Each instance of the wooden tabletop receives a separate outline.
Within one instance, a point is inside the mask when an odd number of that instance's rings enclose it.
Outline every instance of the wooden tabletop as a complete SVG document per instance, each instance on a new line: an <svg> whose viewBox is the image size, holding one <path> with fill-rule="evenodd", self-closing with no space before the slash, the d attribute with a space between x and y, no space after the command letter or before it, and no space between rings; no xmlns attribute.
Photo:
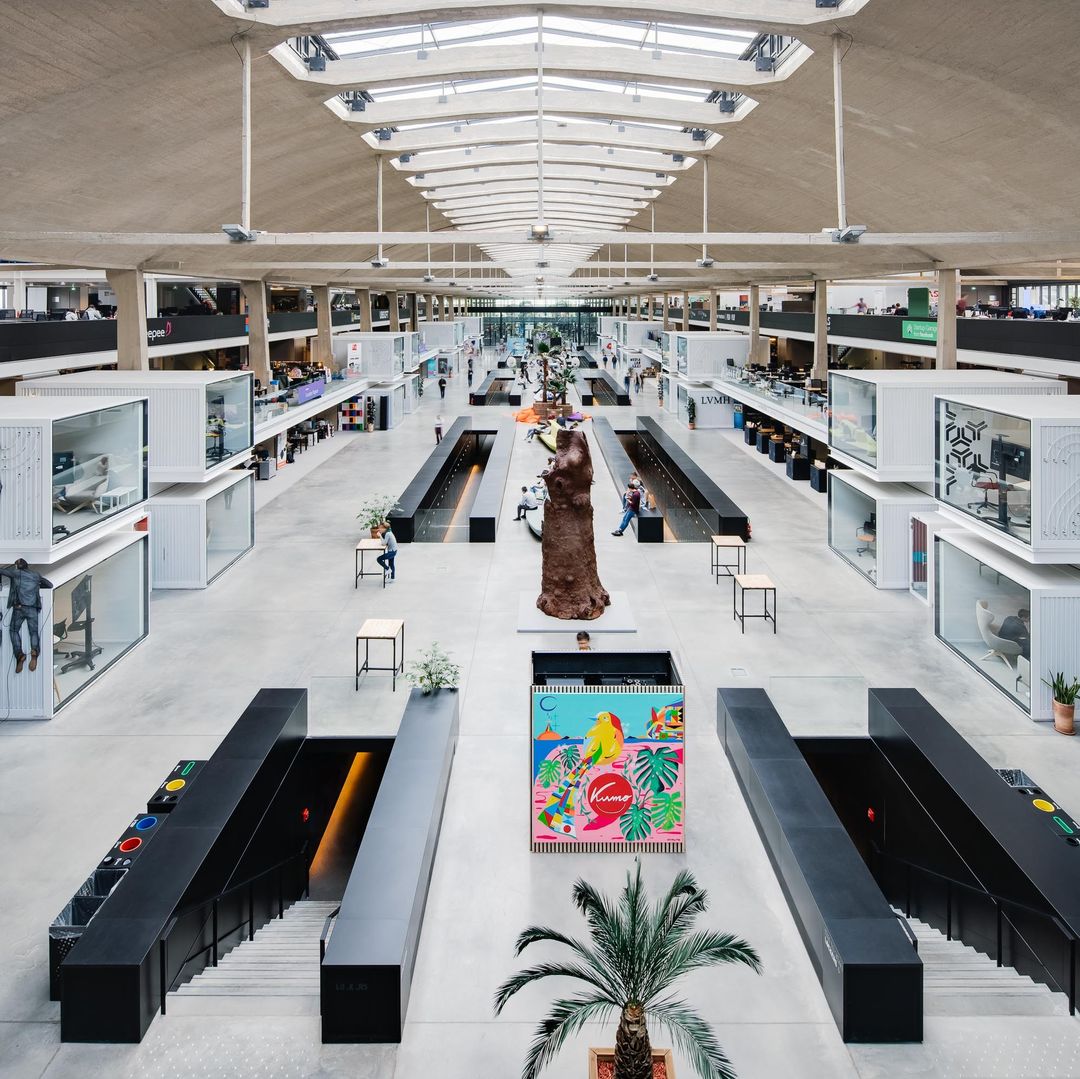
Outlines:
<svg viewBox="0 0 1080 1079"><path fill-rule="evenodd" d="M771 589L775 590L775 585L767 575L761 574L739 574L735 576L735 580L742 589Z"/></svg>
<svg viewBox="0 0 1080 1079"><path fill-rule="evenodd" d="M743 547L746 545L744 540L740 537L736 536L720 535L713 535L711 538L712 544L717 547Z"/></svg>
<svg viewBox="0 0 1080 1079"><path fill-rule="evenodd" d="M396 619L367 619L357 633L357 639L390 639L394 637L403 629L404 621Z"/></svg>
<svg viewBox="0 0 1080 1079"><path fill-rule="evenodd" d="M384 545L382 540L377 538L366 538L359 541L356 545L356 550L369 550L382 549Z"/></svg>

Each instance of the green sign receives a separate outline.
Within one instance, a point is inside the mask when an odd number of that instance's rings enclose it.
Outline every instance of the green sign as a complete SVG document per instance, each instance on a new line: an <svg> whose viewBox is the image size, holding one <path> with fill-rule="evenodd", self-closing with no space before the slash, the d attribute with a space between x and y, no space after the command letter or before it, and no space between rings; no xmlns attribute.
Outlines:
<svg viewBox="0 0 1080 1079"><path fill-rule="evenodd" d="M902 323L902 339L907 340L925 342L937 342L937 321L918 321L905 319Z"/></svg>

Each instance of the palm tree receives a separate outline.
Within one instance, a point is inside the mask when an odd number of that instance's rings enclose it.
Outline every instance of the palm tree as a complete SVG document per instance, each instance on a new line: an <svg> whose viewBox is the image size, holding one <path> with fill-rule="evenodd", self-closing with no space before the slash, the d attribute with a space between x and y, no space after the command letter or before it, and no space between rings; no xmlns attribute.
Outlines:
<svg viewBox="0 0 1080 1079"><path fill-rule="evenodd" d="M703 1079L735 1079L734 1069L706 1023L685 1002L670 995L670 987L680 977L698 968L732 962L743 963L760 974L761 964L755 949L738 937L705 931L691 932L695 918L707 909L707 895L687 869L679 871L666 895L650 909L642 882L639 858L615 904L582 879L573 884L573 901L588 921L590 945L548 927L529 927L517 938L515 954L520 955L530 944L546 941L566 945L574 954L568 961L538 963L511 976L498 988L494 1003L497 1016L518 990L545 977L569 977L588 984L590 990L555 1002L548 1017L539 1024L522 1071L522 1079L535 1079L570 1037L590 1021L602 1020L616 1012L620 1015L615 1047L615 1079L652 1079L651 1047L646 1022L651 1019L668 1030Z"/></svg>

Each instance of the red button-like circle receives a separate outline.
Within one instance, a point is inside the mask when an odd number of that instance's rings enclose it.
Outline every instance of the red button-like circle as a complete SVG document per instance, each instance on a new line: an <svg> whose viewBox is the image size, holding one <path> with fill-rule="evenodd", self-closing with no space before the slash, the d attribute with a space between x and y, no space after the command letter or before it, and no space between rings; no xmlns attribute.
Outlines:
<svg viewBox="0 0 1080 1079"><path fill-rule="evenodd" d="M123 853L129 853L134 851L142 845L143 840L138 837L130 837L120 843L118 850Z"/></svg>

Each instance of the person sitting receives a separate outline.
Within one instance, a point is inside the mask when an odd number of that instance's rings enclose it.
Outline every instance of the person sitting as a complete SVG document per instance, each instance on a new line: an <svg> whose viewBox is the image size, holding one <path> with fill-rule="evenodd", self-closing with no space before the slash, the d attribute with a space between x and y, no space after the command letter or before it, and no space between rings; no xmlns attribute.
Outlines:
<svg viewBox="0 0 1080 1079"><path fill-rule="evenodd" d="M590 634L586 631L582 630L576 634L576 638L577 646L579 651L592 651Z"/></svg>
<svg viewBox="0 0 1080 1079"><path fill-rule="evenodd" d="M514 521L519 521L523 519L528 511L536 509L538 505L537 500L528 487L521 487L522 496L517 506L517 514Z"/></svg>
<svg viewBox="0 0 1080 1079"><path fill-rule="evenodd" d="M1005 618L997 632L997 636L1014 642L1021 647L1021 653L1025 659L1030 659L1030 611L1025 608L1020 608L1015 615L1010 615Z"/></svg>
<svg viewBox="0 0 1080 1079"><path fill-rule="evenodd" d="M536 435L542 434L546 431L546 427L537 427L535 426L528 429L525 437L525 441L530 442L534 439Z"/></svg>

